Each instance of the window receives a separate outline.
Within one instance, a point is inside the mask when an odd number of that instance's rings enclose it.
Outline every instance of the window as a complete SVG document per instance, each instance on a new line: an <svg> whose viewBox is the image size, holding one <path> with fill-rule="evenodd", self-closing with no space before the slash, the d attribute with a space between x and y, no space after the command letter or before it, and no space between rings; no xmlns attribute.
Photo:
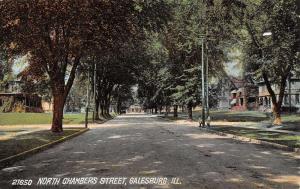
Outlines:
<svg viewBox="0 0 300 189"><path fill-rule="evenodd" d="M249 103L253 103L256 102L256 98L254 97L249 97L248 100Z"/></svg>
<svg viewBox="0 0 300 189"><path fill-rule="evenodd" d="M298 94L295 95L295 100L296 104L299 104L300 102L300 95Z"/></svg>
<svg viewBox="0 0 300 189"><path fill-rule="evenodd" d="M265 104L263 105L267 106L268 104L268 98L266 96L264 100L265 102Z"/></svg>
<svg viewBox="0 0 300 189"><path fill-rule="evenodd" d="M259 100L259 105L263 105L263 97L260 97Z"/></svg>
<svg viewBox="0 0 300 189"><path fill-rule="evenodd" d="M243 106L243 98L240 98L240 105Z"/></svg>

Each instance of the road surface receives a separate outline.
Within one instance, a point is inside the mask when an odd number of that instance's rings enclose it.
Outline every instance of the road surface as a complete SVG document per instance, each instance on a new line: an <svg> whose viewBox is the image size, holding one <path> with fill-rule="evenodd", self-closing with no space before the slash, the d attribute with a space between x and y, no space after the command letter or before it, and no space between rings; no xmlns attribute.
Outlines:
<svg viewBox="0 0 300 189"><path fill-rule="evenodd" d="M93 127L90 131L45 151L32 156L0 171L0 188L12 188L13 179L28 179L32 180L31 186L15 188L135 188L139 189L150 188L162 188L233 189L262 188L299 189L300 171L300 160L295 154L251 144L236 141L226 137L207 133L188 123L176 123L153 116L141 114L120 116L104 124ZM38 180L43 177L49 181L48 186L37 185ZM163 179L159 184L147 184L146 179ZM84 182L89 184L78 184L79 180L74 184L72 178L87 178ZM118 184L116 180L109 179L112 177L125 177L124 183ZM106 182L113 182L116 184L105 184L100 183L101 178L106 178ZM59 183L56 187L50 186L57 178L60 178ZM171 183L172 178L179 179ZM140 180L135 179L138 176Z"/></svg>

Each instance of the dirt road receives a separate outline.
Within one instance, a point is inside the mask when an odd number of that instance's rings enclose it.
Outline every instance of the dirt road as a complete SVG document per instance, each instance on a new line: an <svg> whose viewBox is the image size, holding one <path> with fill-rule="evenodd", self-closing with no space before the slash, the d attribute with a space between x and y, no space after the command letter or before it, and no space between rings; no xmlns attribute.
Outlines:
<svg viewBox="0 0 300 189"><path fill-rule="evenodd" d="M189 124L166 121L154 116L141 115L132 115L120 116L115 119L93 128L84 134L17 163L13 166L0 171L0 188L12 188L13 179L32 179L32 185L19 188L49 188L44 186L37 185L38 179L42 177L61 179L58 185L50 188L168 188L186 188L233 189L262 188L299 189L300 176L300 160L295 154L273 149L265 148L257 145L239 142L225 137L207 133ZM97 177L97 184L74 185L70 184L62 185L63 179L76 177ZM133 177L148 178L158 177L162 179L167 178L168 182L160 185L154 184L135 184ZM125 177L125 184L111 184L103 185L99 183L100 178ZM177 177L176 183L170 183L171 178Z"/></svg>

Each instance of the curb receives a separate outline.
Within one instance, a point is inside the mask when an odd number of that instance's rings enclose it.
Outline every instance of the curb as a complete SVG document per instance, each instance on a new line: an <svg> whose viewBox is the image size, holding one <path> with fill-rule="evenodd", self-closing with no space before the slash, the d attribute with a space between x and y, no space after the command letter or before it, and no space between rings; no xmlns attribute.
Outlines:
<svg viewBox="0 0 300 189"><path fill-rule="evenodd" d="M41 151L43 151L59 143L61 143L67 140L77 136L89 130L89 128L86 128L70 135L64 137L55 141L42 145L26 151L20 153L6 158L0 160L0 169L1 169L10 165L19 160L24 159L30 155L32 155Z"/></svg>
<svg viewBox="0 0 300 189"><path fill-rule="evenodd" d="M201 130L204 130L208 132L216 134L222 136L227 136L235 140L240 141L247 142L249 143L262 145L267 147L271 147L282 150L292 152L296 152L294 153L300 154L300 148L295 148L280 144L264 141L262 140L254 139L246 137L235 135L227 133L206 128L201 128Z"/></svg>

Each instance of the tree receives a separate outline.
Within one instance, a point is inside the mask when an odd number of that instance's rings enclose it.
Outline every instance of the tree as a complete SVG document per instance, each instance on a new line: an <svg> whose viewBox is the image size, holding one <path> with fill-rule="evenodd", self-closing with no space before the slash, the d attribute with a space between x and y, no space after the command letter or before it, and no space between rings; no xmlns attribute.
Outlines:
<svg viewBox="0 0 300 189"><path fill-rule="evenodd" d="M247 71L251 73L255 78L263 80L271 97L273 108L273 114L275 118L273 124L277 125L281 123L281 108L285 91L287 80L299 64L299 17L296 13L297 8L295 0L279 1L272 1L264 0L257 4L250 2L239 13L237 10L236 14L240 19L243 24L244 28L241 32L245 40L246 66ZM268 37L263 36L263 32L271 32L272 35ZM276 94L274 86L278 87L279 91L278 95Z"/></svg>
<svg viewBox="0 0 300 189"><path fill-rule="evenodd" d="M145 108L158 110L162 105L166 106L166 111L168 106L173 105L174 109L174 115L176 118L178 105L188 106L189 118L192 119L192 108L202 103L200 98L201 92L201 81L200 77L201 71L201 48L202 36L213 40L206 40L205 43L208 48L203 49L205 52L205 61L209 59L209 67L210 77L216 77L223 76L223 63L225 59L224 48L234 35L233 28L231 24L232 16L230 7L235 2L231 1L216 0L214 1L182 1L173 4L173 15L172 20L168 24L163 31L158 34L152 36L152 40L149 40L147 48L150 52L147 67L143 73L139 83L139 96ZM160 46L160 50L156 51L154 46Z"/></svg>
<svg viewBox="0 0 300 189"><path fill-rule="evenodd" d="M1 31L6 48L11 54L20 55L28 54L31 67L40 67L49 77L54 106L53 109L52 132L62 132L63 107L73 83L78 68L84 58L91 54L95 50L108 48L113 45L115 40L125 40L137 32L145 27L158 28L164 23L165 16L159 17L167 12L167 5L161 1L153 1L149 4L142 1L100 1L91 0L81 1L60 1L56 0L46 1L31 0L25 1L15 1L9 0L0 2L0 15ZM154 12L154 8L159 9L161 14Z"/></svg>

